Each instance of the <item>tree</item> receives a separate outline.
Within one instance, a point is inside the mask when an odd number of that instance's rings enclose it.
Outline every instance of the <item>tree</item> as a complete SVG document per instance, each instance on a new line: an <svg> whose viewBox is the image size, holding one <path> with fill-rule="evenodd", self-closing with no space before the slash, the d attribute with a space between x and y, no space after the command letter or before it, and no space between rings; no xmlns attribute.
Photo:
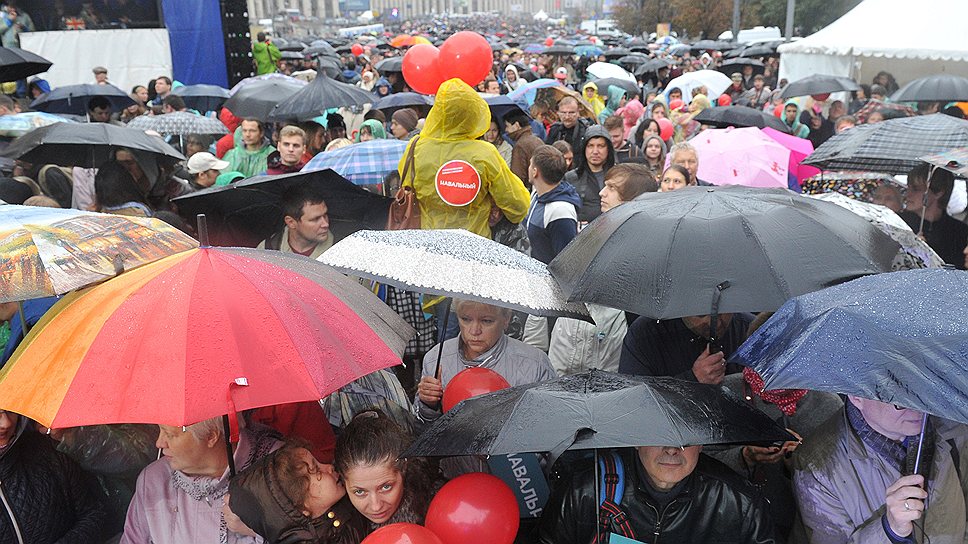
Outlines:
<svg viewBox="0 0 968 544"><path fill-rule="evenodd" d="M673 22L675 27L686 31L690 36L714 39L721 33L731 27L733 1L729 0L673 0L673 8L675 15Z"/></svg>
<svg viewBox="0 0 968 544"><path fill-rule="evenodd" d="M655 32L657 23L667 23L671 22L673 14L670 0L624 0L615 10L614 17L622 31L634 36Z"/></svg>

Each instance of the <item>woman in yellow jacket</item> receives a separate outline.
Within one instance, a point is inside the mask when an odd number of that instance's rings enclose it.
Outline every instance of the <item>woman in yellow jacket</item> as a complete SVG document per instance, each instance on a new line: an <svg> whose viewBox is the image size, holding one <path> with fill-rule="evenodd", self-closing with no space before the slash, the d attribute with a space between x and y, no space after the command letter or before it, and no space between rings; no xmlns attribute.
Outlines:
<svg viewBox="0 0 968 544"><path fill-rule="evenodd" d="M530 202L529 194L521 180L511 172L494 145L479 139L489 129L491 116L487 104L474 89L459 79L452 79L443 83L439 88L434 105L418 138L410 142L399 164L402 183L413 187L419 205L422 229L462 228L485 237L492 238L488 221L492 204L496 204L511 223L519 223L525 218ZM414 177L404 172L410 148L414 147Z"/></svg>

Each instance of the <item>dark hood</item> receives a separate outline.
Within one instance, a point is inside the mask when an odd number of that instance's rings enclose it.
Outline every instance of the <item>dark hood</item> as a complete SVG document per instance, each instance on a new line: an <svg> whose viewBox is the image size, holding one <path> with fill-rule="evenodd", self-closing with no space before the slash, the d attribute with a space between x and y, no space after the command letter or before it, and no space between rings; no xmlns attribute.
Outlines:
<svg viewBox="0 0 968 544"><path fill-rule="evenodd" d="M608 153L604 168L607 170L614 166L616 161L615 156L615 152L608 132L600 125L592 125L586 129L582 140L582 144L580 152L576 150L574 158L576 162L576 171L579 176L585 173L587 169L585 154L585 150L590 140L596 137L600 137L605 139L607 145Z"/></svg>
<svg viewBox="0 0 968 544"><path fill-rule="evenodd" d="M580 208L582 204L581 198L574 186L567 182L563 181L550 191L537 197L537 202L546 203L557 201L561 201L570 203Z"/></svg>
<svg viewBox="0 0 968 544"><path fill-rule="evenodd" d="M14 447L25 431L30 421L30 419L23 415L19 415L16 429L13 437L8 445L0 450L0 460L2 460Z"/></svg>
<svg viewBox="0 0 968 544"><path fill-rule="evenodd" d="M287 498L271 467L277 455L271 454L254 463L234 478L230 484L230 508L249 527L258 534L265 538L267 543L292 544L317 540L317 535L311 519L303 513Z"/></svg>

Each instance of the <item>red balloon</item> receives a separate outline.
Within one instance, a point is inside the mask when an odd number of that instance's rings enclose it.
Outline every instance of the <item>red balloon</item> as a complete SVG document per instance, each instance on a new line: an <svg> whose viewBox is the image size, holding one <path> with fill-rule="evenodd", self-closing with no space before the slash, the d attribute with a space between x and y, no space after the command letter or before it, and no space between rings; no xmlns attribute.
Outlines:
<svg viewBox="0 0 968 544"><path fill-rule="evenodd" d="M442 401L442 407L444 412L448 411L461 401L469 398L503 389L509 388L510 384L498 373L490 369L475 367L471 367L460 372L451 379L445 389Z"/></svg>
<svg viewBox="0 0 968 544"><path fill-rule="evenodd" d="M553 38L549 37L545 40L544 44L549 47L555 44Z"/></svg>
<svg viewBox="0 0 968 544"><path fill-rule="evenodd" d="M362 541L362 544L442 544L441 540L430 530L419 525L408 523L395 523L383 527L373 532Z"/></svg>
<svg viewBox="0 0 968 544"><path fill-rule="evenodd" d="M781 104L775 107L773 112L775 117L780 118L781 118L784 110L784 106L785 105Z"/></svg>
<svg viewBox="0 0 968 544"><path fill-rule="evenodd" d="M665 141L669 141L669 139L673 136L674 128L672 123L669 119L665 118L661 118L657 121L660 129L660 138Z"/></svg>
<svg viewBox="0 0 968 544"><path fill-rule="evenodd" d="M363 54L364 53L364 49L362 45L360 44L353 44L351 48L351 51L354 56L359 56Z"/></svg>
<svg viewBox="0 0 968 544"><path fill-rule="evenodd" d="M419 44L410 48L404 56L402 63L402 71L407 85L416 92L431 95L436 93L438 88L443 81L439 65L440 50L429 44Z"/></svg>
<svg viewBox="0 0 968 544"><path fill-rule="evenodd" d="M501 479L485 473L469 473L457 477L443 486L431 501L426 518L426 527L439 537L443 544L466 544L471 543L510 544L514 541L520 522L520 513L514 493Z"/></svg>
<svg viewBox="0 0 968 544"><path fill-rule="evenodd" d="M468 31L461 31L449 37L440 47L440 63L443 80L458 78L473 87L485 79L492 67L493 55L489 44L485 38L476 32Z"/></svg>
<svg viewBox="0 0 968 544"><path fill-rule="evenodd" d="M727 106L731 105L731 98L729 95L723 94L718 98L717 102L719 106Z"/></svg>
<svg viewBox="0 0 968 544"><path fill-rule="evenodd" d="M670 100L669 106L670 110L675 111L676 111L683 107L684 103L683 100L679 99L675 99L671 101Z"/></svg>

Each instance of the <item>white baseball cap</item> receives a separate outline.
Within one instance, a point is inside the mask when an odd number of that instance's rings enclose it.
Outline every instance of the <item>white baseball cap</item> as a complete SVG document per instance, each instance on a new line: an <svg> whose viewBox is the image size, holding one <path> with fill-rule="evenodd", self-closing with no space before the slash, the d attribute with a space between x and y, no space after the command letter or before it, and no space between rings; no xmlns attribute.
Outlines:
<svg viewBox="0 0 968 544"><path fill-rule="evenodd" d="M187 170L192 174L196 174L212 170L223 170L229 166L229 162L217 159L215 156L207 152L198 152L191 156L186 163Z"/></svg>

